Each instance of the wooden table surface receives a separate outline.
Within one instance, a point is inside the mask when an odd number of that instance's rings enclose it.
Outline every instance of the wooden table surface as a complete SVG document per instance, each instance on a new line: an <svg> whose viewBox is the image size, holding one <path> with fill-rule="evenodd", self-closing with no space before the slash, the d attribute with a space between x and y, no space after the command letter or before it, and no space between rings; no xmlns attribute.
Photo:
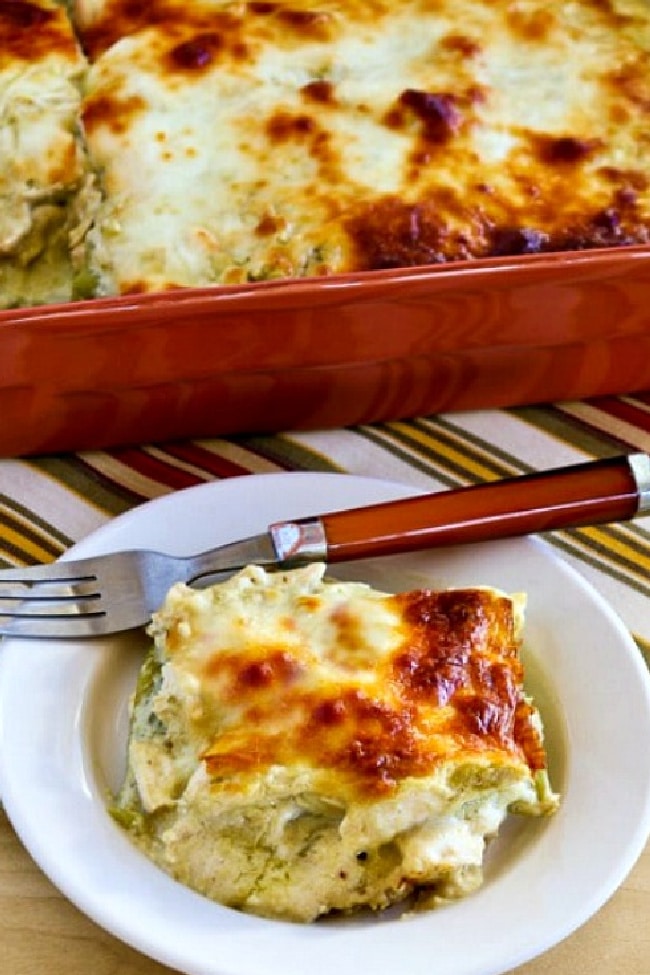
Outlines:
<svg viewBox="0 0 650 975"><path fill-rule="evenodd" d="M115 939L84 916L59 893L36 866L17 838L4 812L0 810L0 972L4 975L160 975L171 970L147 958ZM516 970L516 975L650 975L650 850L648 846L624 884L594 917L569 938L542 956ZM407 963L401 975L408 975Z"/></svg>

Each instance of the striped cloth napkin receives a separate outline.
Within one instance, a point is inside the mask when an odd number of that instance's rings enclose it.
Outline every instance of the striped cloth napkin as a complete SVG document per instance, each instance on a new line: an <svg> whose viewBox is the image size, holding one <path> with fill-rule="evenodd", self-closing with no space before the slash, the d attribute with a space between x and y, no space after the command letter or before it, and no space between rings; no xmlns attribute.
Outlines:
<svg viewBox="0 0 650 975"><path fill-rule="evenodd" d="M148 500L207 481L253 473L293 470L342 472L385 479L432 490L481 482L635 450L650 452L650 393L544 406L450 414L328 431L298 432L199 440L23 459L0 460L0 562L9 565L52 561L73 544L113 517ZM605 598L624 621L650 663L650 516L629 523L550 533L546 538Z"/></svg>

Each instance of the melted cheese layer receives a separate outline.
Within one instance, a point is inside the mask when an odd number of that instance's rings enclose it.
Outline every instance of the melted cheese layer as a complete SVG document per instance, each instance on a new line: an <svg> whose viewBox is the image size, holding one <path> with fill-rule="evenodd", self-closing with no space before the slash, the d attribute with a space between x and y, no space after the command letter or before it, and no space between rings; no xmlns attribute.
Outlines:
<svg viewBox="0 0 650 975"><path fill-rule="evenodd" d="M552 811L558 803L548 784L539 715L523 692L519 645L524 600L483 589L386 595L361 584L324 581L322 564L278 575L251 566L225 583L200 591L174 585L151 627L156 644L143 669L135 699L129 749L129 771L115 811L150 856L175 877L220 902L265 915L308 921L324 913L366 906L381 908L424 886L437 898L459 896L480 884L484 845L511 808L534 814Z"/></svg>
<svg viewBox="0 0 650 975"><path fill-rule="evenodd" d="M537 0L486 3L481 0L292 0L288 3L157 0L141 7L124 0L78 0L80 32L92 61L83 118L94 162L105 174L106 204L94 237L92 259L107 293L424 264L494 255L647 242L650 214L646 131L650 91L650 7L640 0L553 5Z"/></svg>

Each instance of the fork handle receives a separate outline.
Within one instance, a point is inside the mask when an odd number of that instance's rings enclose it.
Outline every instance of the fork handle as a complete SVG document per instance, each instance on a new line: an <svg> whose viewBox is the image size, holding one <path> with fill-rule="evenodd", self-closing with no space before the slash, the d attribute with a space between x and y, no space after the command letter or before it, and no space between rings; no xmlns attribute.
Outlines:
<svg viewBox="0 0 650 975"><path fill-rule="evenodd" d="M644 454L631 454L464 488L423 495L271 525L269 531L279 559L288 562L320 558L333 562L474 542L631 519L636 515L650 510L650 457Z"/></svg>

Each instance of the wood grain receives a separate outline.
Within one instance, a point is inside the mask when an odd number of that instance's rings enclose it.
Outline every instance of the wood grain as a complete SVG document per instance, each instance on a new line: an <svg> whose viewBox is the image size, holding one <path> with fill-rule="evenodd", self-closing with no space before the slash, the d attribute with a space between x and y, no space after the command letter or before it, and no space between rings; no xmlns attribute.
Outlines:
<svg viewBox="0 0 650 975"><path fill-rule="evenodd" d="M72 906L44 876L19 841L4 812L0 810L0 968L2 975L163 975L172 971L129 948L98 927ZM562 943L534 961L518 968L515 975L648 975L650 967L650 851L649 845L624 884L594 918Z"/></svg>

